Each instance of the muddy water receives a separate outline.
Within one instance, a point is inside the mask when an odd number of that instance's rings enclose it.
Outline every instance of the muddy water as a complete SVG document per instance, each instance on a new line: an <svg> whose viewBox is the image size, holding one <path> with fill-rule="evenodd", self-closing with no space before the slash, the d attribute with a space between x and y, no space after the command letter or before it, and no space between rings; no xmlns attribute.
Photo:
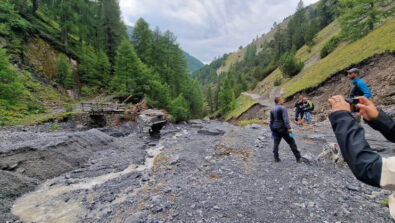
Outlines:
<svg viewBox="0 0 395 223"><path fill-rule="evenodd" d="M56 222L63 223L78 222L79 216L86 212L86 211L79 201L69 201L63 196L77 190L90 190L95 186L103 184L108 181L133 172L147 170L152 168L156 157L160 154L163 148L161 139L158 145L147 150L147 156L143 165L138 165L132 164L122 171L107 174L96 177L86 179L82 179L67 186L63 185L56 185L56 178L47 181L41 185L37 190L23 196L16 201L11 211L15 215L19 217L24 222ZM188 134L184 131L173 136L174 139L181 135Z"/></svg>

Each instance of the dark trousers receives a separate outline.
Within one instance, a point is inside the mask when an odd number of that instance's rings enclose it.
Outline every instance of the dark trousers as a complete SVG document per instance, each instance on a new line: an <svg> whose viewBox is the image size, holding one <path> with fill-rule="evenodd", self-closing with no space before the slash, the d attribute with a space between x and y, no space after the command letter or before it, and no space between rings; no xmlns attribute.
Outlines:
<svg viewBox="0 0 395 223"><path fill-rule="evenodd" d="M296 159L299 160L301 156L299 150L298 152L297 146L294 139L289 136L288 130L285 129L280 131L275 130L273 131L274 135L274 144L273 151L275 159L279 158L279 156L278 151L280 142L283 137L286 142L287 142L291 149Z"/></svg>
<svg viewBox="0 0 395 223"><path fill-rule="evenodd" d="M298 117L300 114L300 119L302 120L304 115L304 111L296 109L295 116L295 121L298 121Z"/></svg>

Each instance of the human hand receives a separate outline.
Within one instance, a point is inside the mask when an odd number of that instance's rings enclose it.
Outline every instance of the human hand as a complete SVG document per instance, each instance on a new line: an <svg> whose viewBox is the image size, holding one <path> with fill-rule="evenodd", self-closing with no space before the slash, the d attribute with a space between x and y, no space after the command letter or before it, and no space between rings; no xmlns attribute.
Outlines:
<svg viewBox="0 0 395 223"><path fill-rule="evenodd" d="M344 97L340 95L338 95L331 97L328 101L332 106L332 110L333 112L338 111L344 110L350 112L351 112L351 108L349 104L345 101Z"/></svg>
<svg viewBox="0 0 395 223"><path fill-rule="evenodd" d="M294 131L292 129L288 129L288 132L291 133Z"/></svg>
<svg viewBox="0 0 395 223"><path fill-rule="evenodd" d="M359 101L359 103L355 106L360 109L358 115L362 116L365 120L370 121L377 120L379 113L373 102L368 99L367 98L362 96L363 97L358 97Z"/></svg>

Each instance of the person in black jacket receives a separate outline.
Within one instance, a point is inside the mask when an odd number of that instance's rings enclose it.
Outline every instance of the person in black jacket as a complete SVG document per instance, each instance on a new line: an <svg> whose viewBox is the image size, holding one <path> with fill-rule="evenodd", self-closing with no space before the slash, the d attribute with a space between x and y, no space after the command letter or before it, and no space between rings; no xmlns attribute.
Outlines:
<svg viewBox="0 0 395 223"><path fill-rule="evenodd" d="M295 107L295 121L298 121L300 115L300 118L302 121L304 114L303 108L304 106L303 96L301 94L299 97L299 100L297 100L294 107Z"/></svg>
<svg viewBox="0 0 395 223"><path fill-rule="evenodd" d="M356 121L351 114L351 109L349 104L345 101L343 96L338 95L333 97L328 100L332 107L333 113L328 116L343 156L354 175L361 181L372 186L379 187L394 191L395 189L395 157L384 158L375 152L373 152L365 138L365 134L364 130ZM378 111L373 103L365 97L358 97L359 103L356 105L359 110L359 115L363 117L365 121L374 129L380 131L387 140L395 143L395 121L386 114L382 110ZM393 193L389 198L390 214L395 221L395 194Z"/></svg>
<svg viewBox="0 0 395 223"><path fill-rule="evenodd" d="M292 129L290 125L286 107L282 106L285 101L280 97L276 97L274 101L275 101L275 107L271 110L270 115L270 126L273 134L274 144L273 150L275 162L280 162L278 150L280 142L282 138L288 143L295 157L297 162L300 162L301 155L297 148L297 146L293 137Z"/></svg>

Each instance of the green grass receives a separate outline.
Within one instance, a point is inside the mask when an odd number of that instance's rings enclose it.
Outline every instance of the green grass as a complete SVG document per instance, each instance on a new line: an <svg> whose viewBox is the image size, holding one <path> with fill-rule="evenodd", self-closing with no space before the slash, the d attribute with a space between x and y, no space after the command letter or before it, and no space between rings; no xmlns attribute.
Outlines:
<svg viewBox="0 0 395 223"><path fill-rule="evenodd" d="M18 122L17 122L14 124L21 125L29 126L34 125L39 125L48 122L61 121L68 117L73 116L71 115L81 114L85 112L79 111L72 111L74 112L69 112L51 113L41 114L28 116Z"/></svg>
<svg viewBox="0 0 395 223"><path fill-rule="evenodd" d="M319 32L314 39L314 46L310 47L306 45L299 49L296 54L296 58L306 63L309 59L320 54L321 49L325 43L327 41L333 36L340 32L340 28L337 22L333 22ZM259 88L254 89L254 93L261 94L271 91L275 87L273 83L278 79L282 79L284 74L278 69L274 71L260 83L258 84ZM282 86L284 86L290 79L282 80ZM305 64L305 68L301 71L303 72L309 65Z"/></svg>
<svg viewBox="0 0 395 223"><path fill-rule="evenodd" d="M325 58L317 62L313 65L302 70L302 72L290 81L280 86L285 90L285 97L290 96L300 91L310 87L314 87L321 83L333 74L374 55L386 52L395 52L395 43L394 39L395 33L395 18L390 19L384 24L366 36L352 43L339 47Z"/></svg>
<svg viewBox="0 0 395 223"><path fill-rule="evenodd" d="M249 97L242 95L240 95L236 100L236 105L235 109L231 111L224 116L225 118L225 120L230 120L230 119L239 117L241 114L247 110L252 106L258 102Z"/></svg>
<svg viewBox="0 0 395 223"><path fill-rule="evenodd" d="M262 120L258 119L253 119L251 120L243 120L239 121L238 125L242 127L244 127L248 125L257 124L262 125Z"/></svg>

